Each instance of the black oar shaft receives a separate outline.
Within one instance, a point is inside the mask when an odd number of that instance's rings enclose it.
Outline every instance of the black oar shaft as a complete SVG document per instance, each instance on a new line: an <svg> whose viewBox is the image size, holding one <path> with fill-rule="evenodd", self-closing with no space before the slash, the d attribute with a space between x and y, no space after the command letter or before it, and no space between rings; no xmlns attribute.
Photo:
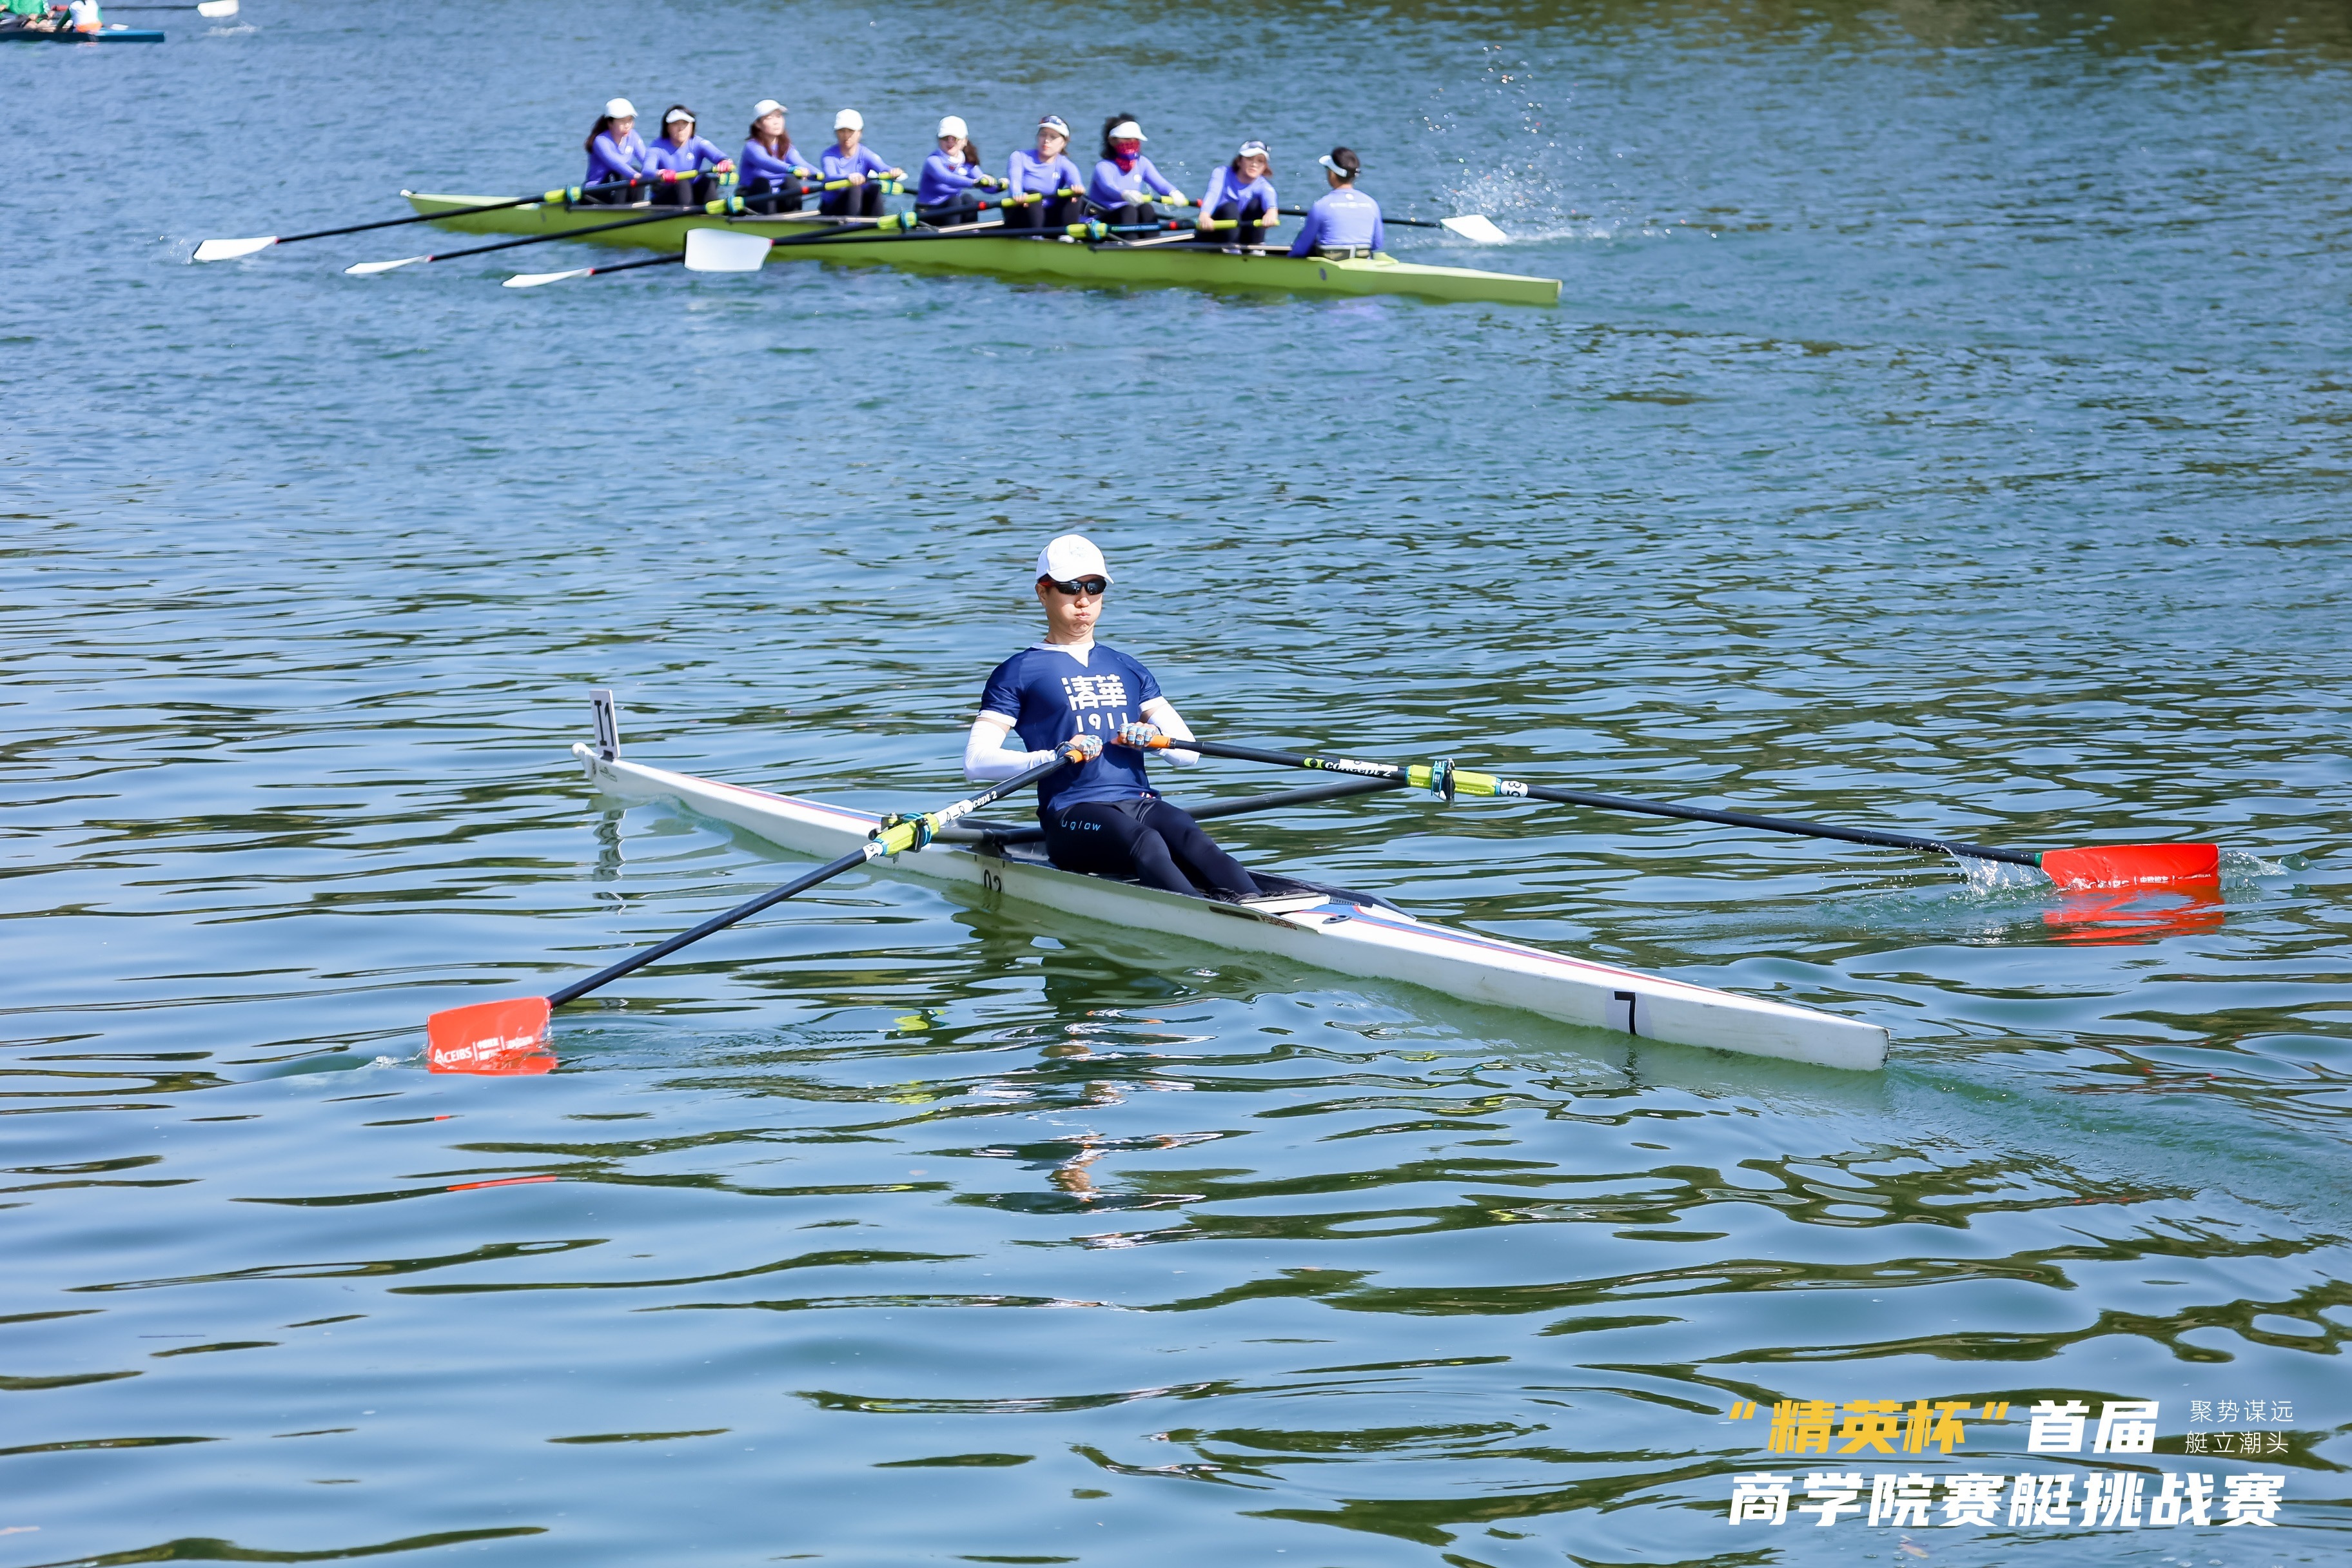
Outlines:
<svg viewBox="0 0 2352 1568"><path fill-rule="evenodd" d="M549 994L546 999L551 1007L560 1006L688 945L863 864L887 852L879 837L829 863L703 921L694 927ZM1066 758L1058 754L1051 760L1026 770L942 811L961 816L1042 779L1067 764Z"/></svg>
<svg viewBox="0 0 2352 1568"><path fill-rule="evenodd" d="M1383 224L1391 226L1441 228L1445 226L1441 222L1412 219L1391 216L1384 213L1381 216ZM1282 207L1277 210L1283 215L1304 217L1311 216L1310 209L1300 207Z"/></svg>
<svg viewBox="0 0 2352 1568"><path fill-rule="evenodd" d="M1910 848L2028 866L2038 865L2036 855L1947 839L1818 823L1774 816L1523 784L1509 792L1555 803L1712 823L1788 834L1886 847Z"/></svg>
<svg viewBox="0 0 2352 1568"><path fill-rule="evenodd" d="M548 192L439 213L420 214L278 237L275 243L283 244L438 220L546 202ZM643 179L632 179L580 187L582 194L627 188L636 184L652 183Z"/></svg>
<svg viewBox="0 0 2352 1568"><path fill-rule="evenodd" d="M694 927L549 994L550 1006L560 1006L751 916L866 862L877 851L868 844L804 875L709 919Z"/></svg>
<svg viewBox="0 0 2352 1568"><path fill-rule="evenodd" d="M683 207L672 211L642 216L582 228L545 233L453 252L436 253L425 259L432 261L472 257L551 241L571 239L617 229L685 218L704 216L700 207ZM449 214L437 216L453 216L461 215Z"/></svg>
<svg viewBox="0 0 2352 1568"><path fill-rule="evenodd" d="M1960 856L2032 867L2040 864L2037 855L1930 837L1897 833L1585 792L1570 791L1496 779L1494 793L1502 797L1520 796L1593 808L1712 823L1801 836ZM1389 763L1294 754L1194 739L1173 743L1205 754L1270 764L1349 773L1402 784L1411 781L1409 769Z"/></svg>

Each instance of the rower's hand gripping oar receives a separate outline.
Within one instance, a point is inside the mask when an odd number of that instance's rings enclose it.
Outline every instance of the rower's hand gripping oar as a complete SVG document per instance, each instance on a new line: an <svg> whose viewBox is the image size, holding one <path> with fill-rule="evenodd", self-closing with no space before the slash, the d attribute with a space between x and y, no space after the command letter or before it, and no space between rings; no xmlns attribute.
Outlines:
<svg viewBox="0 0 2352 1568"><path fill-rule="evenodd" d="M1173 747L1236 760L1395 780L1427 789L1449 801L1460 795L1520 797L1623 812L1713 823L1801 836L1919 850L2035 868L2063 887L2104 886L2219 879L2219 847L2213 844L2109 845L2033 852L2015 851L1940 838L1541 786L1456 767L1451 761L1402 766L1352 759L1299 755L1192 739L1178 741L1162 736L1152 746Z"/></svg>
<svg viewBox="0 0 2352 1568"><path fill-rule="evenodd" d="M657 176L642 176L630 179L569 187L440 213L420 214L284 237L265 237L234 239L205 239L191 258L198 263L239 258L272 246L415 224L533 205L562 205L578 202L583 195L625 190L659 183Z"/></svg>
<svg viewBox="0 0 2352 1568"><path fill-rule="evenodd" d="M1067 743L1052 758L961 801L932 812L884 817L859 848L689 929L547 994L467 1005L433 1014L428 1020L427 1063L430 1071L505 1076L547 1072L556 1065L549 1039L552 1010L690 944L880 857L924 847L950 825L1086 757Z"/></svg>
<svg viewBox="0 0 2352 1568"><path fill-rule="evenodd" d="M1481 244L1501 245L1511 243L1510 237L1484 215L1461 215L1434 221L1406 218L1382 214L1382 223L1391 226L1432 228L1443 228ZM1310 216L1309 209L1299 207L1278 208L1282 214L1303 217Z"/></svg>

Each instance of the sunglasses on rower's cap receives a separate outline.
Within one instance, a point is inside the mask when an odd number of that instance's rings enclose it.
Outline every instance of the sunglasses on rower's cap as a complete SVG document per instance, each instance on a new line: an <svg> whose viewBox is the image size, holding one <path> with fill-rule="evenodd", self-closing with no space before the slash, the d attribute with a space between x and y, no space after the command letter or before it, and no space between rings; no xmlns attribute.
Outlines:
<svg viewBox="0 0 2352 1568"><path fill-rule="evenodd" d="M1066 596L1084 595L1099 596L1105 593L1108 585L1108 580L1102 577L1088 577L1081 579L1066 581L1047 579L1051 585L1056 592Z"/></svg>

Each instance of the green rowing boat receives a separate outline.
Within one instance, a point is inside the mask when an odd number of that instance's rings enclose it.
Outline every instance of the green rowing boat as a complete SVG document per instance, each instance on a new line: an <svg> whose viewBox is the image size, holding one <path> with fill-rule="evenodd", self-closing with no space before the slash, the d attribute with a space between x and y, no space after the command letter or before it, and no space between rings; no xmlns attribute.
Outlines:
<svg viewBox="0 0 2352 1568"><path fill-rule="evenodd" d="M841 237L777 249L774 258L868 263L879 262L904 268L1107 285L1147 284L1357 295L1398 294L1433 300L1554 306L1560 280L1396 261L1386 255L1342 260L1226 253L1218 249L1150 242L1089 244L1057 237L914 232L885 235L867 228L844 228ZM488 210L495 198L402 193L438 226L473 233L561 236L653 210L647 207L572 206L540 203ZM676 219L581 237L583 240L673 253L683 250L689 228L717 227L781 238L814 234L833 222L809 214L726 216L684 212Z"/></svg>

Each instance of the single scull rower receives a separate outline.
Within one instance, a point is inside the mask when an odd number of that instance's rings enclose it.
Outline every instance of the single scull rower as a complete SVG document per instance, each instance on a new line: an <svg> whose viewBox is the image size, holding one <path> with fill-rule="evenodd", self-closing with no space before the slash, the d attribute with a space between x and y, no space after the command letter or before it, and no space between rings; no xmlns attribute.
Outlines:
<svg viewBox="0 0 2352 1568"><path fill-rule="evenodd" d="M1045 639L1003 661L990 676L966 743L965 777L975 784L1012 778L1075 743L1088 760L1047 776L1037 787L1045 850L1065 870L1134 879L1168 891L1197 895L1203 888L1225 898L1257 898L1260 889L1248 871L1215 845L1190 815L1151 790L1141 751L1161 736L1190 740L1191 731L1143 664L1095 640L1094 632L1111 576L1099 548L1083 536L1069 533L1050 541L1036 559L1035 594L1048 622ZM1197 753L1171 749L1160 752L1181 766L1198 763Z"/></svg>

